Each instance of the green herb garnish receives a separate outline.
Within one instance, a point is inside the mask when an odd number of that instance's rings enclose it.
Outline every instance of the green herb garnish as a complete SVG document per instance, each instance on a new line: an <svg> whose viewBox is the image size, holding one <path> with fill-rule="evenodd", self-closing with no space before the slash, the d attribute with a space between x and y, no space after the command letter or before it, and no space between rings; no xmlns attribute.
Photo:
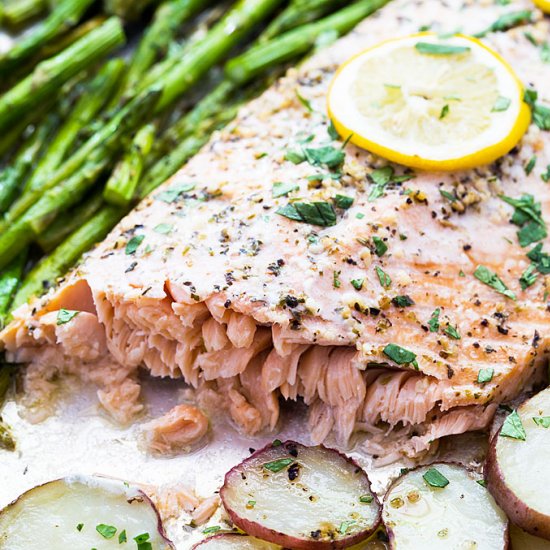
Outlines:
<svg viewBox="0 0 550 550"><path fill-rule="evenodd" d="M398 365L407 364L412 364L418 371L418 364L416 358L416 354L395 344L391 343L386 345L383 351L383 353Z"/></svg>
<svg viewBox="0 0 550 550"><path fill-rule="evenodd" d="M67 323L73 319L74 317L80 313L80 311L70 310L68 310L63 308L58 311L56 324L58 325L62 325Z"/></svg>
<svg viewBox="0 0 550 550"><path fill-rule="evenodd" d="M487 482L485 480L481 479L482 480L477 480L477 483L481 486L485 488L487 488Z"/></svg>
<svg viewBox="0 0 550 550"><path fill-rule="evenodd" d="M164 202L168 203L172 203L179 199L181 195L194 189L196 184L192 183L180 183L178 184L174 184L168 189L157 194L155 198Z"/></svg>
<svg viewBox="0 0 550 550"><path fill-rule="evenodd" d="M338 530L341 535L345 535L348 531L350 527L356 523L356 521L352 520L350 521L343 521L340 525L339 529Z"/></svg>
<svg viewBox="0 0 550 550"><path fill-rule="evenodd" d="M392 166L387 166L382 168L376 169L369 175L375 185L371 189L368 197L368 201L372 202L383 195L386 186L392 179L394 175L394 170Z"/></svg>
<svg viewBox="0 0 550 550"><path fill-rule="evenodd" d="M391 285L392 280L391 280L390 276L386 273L378 266L376 266L375 269L376 272L380 283L383 288L389 288Z"/></svg>
<svg viewBox="0 0 550 550"><path fill-rule="evenodd" d="M446 117L449 113L450 109L448 104L445 104L442 108L439 117L439 119L442 119Z"/></svg>
<svg viewBox="0 0 550 550"><path fill-rule="evenodd" d="M84 526L84 524L83 523L79 523L76 527L77 531L81 532Z"/></svg>
<svg viewBox="0 0 550 550"><path fill-rule="evenodd" d="M440 194L451 202L456 202L454 201L458 200L456 196L449 192L445 190L441 189L439 189Z"/></svg>
<svg viewBox="0 0 550 550"><path fill-rule="evenodd" d="M536 155L533 155L530 159L526 164L524 168L526 175L530 175L536 165L537 157Z"/></svg>
<svg viewBox="0 0 550 550"><path fill-rule="evenodd" d="M300 151L299 151L288 149L285 154L285 160L287 160L293 163L294 164L300 164L306 160L305 154Z"/></svg>
<svg viewBox="0 0 550 550"><path fill-rule="evenodd" d="M509 107L511 103L511 99L501 96L499 96L496 100L493 106L492 111L493 112L501 112L506 111Z"/></svg>
<svg viewBox="0 0 550 550"><path fill-rule="evenodd" d="M513 300L516 300L516 296L515 293L508 289L504 282L499 278L497 274L488 269L487 267L480 265L475 269L474 275L477 279L488 286L492 288L499 293Z"/></svg>
<svg viewBox="0 0 550 550"><path fill-rule="evenodd" d="M104 539L109 539L113 538L117 531L116 527L104 524L99 524L96 526L96 530Z"/></svg>
<svg viewBox="0 0 550 550"><path fill-rule="evenodd" d="M303 97L297 89L296 91L296 95L301 104L305 107L308 112L313 112L313 109L310 101Z"/></svg>
<svg viewBox="0 0 550 550"><path fill-rule="evenodd" d="M438 331L440 326L439 322L439 318L441 310L440 308L436 308L432 314L431 318L428 322L428 327L429 325L430 332L436 332Z"/></svg>
<svg viewBox="0 0 550 550"><path fill-rule="evenodd" d="M295 202L279 208L276 213L293 220L314 225L327 227L335 225L337 221L337 217L332 204L325 202L315 202L311 203L299 202Z"/></svg>
<svg viewBox="0 0 550 550"><path fill-rule="evenodd" d="M527 268L522 274L519 280L522 290L525 290L536 282L538 275L536 272L536 264L532 263Z"/></svg>
<svg viewBox="0 0 550 550"><path fill-rule="evenodd" d="M336 288L340 288L341 286L341 282L339 278L341 271L334 271L333 274L333 287Z"/></svg>
<svg viewBox="0 0 550 550"><path fill-rule="evenodd" d="M136 542L137 546L137 550L152 550L152 545L149 541L150 537L149 533L144 533L137 536L132 539Z"/></svg>
<svg viewBox="0 0 550 550"><path fill-rule="evenodd" d="M361 497L360 495L359 501L362 503L366 503L368 504L373 502L374 498L372 495L362 495Z"/></svg>
<svg viewBox="0 0 550 550"><path fill-rule="evenodd" d="M161 223L154 227L154 231L161 234L166 234L170 233L173 229L173 226L169 224L163 223Z"/></svg>
<svg viewBox="0 0 550 550"><path fill-rule="evenodd" d="M332 120L331 119L327 128L327 132L329 136L332 140L337 140L340 138L339 134L336 129Z"/></svg>
<svg viewBox="0 0 550 550"><path fill-rule="evenodd" d="M535 424L544 428L547 429L550 427L550 416L546 416L544 417L533 417L533 422L534 420Z"/></svg>
<svg viewBox="0 0 550 550"><path fill-rule="evenodd" d="M125 247L125 251L126 255L131 255L135 253L138 248L145 238L145 235L137 235L133 237L132 237Z"/></svg>
<svg viewBox="0 0 550 550"><path fill-rule="evenodd" d="M521 10L518 11L507 13L501 16L486 29L485 30L474 35L476 38L481 38L492 32L504 32L516 26L528 23L531 21L532 13L530 10Z"/></svg>
<svg viewBox="0 0 550 550"><path fill-rule="evenodd" d="M491 381L493 377L494 373L494 369L492 368L483 368L478 371L478 373L477 382L481 384L487 383Z"/></svg>
<svg viewBox="0 0 550 550"><path fill-rule="evenodd" d="M506 437L519 440L526 440L526 433L522 423L521 419L515 410L508 415L504 422L499 435L502 437Z"/></svg>
<svg viewBox="0 0 550 550"><path fill-rule="evenodd" d="M318 148L305 148L304 153L307 161L314 166L324 165L330 168L339 168L343 163L345 159L345 154L341 149L330 146L325 146Z"/></svg>
<svg viewBox="0 0 550 550"><path fill-rule="evenodd" d="M448 44L440 44L425 42L419 42L415 44L415 48L419 53L433 55L454 55L466 53L470 51L470 47L464 46L456 46Z"/></svg>
<svg viewBox="0 0 550 550"><path fill-rule="evenodd" d="M284 182L274 182L272 189L272 196L275 198L288 195L291 192L299 189L298 185L294 183Z"/></svg>
<svg viewBox="0 0 550 550"><path fill-rule="evenodd" d="M355 279L351 280L351 283L354 288L359 291L362 289L364 283L364 279L360 278L362 279Z"/></svg>
<svg viewBox="0 0 550 550"><path fill-rule="evenodd" d="M277 473L284 469L293 463L295 459L289 458L284 458L276 460L263 464L263 468L264 468L274 473Z"/></svg>
<svg viewBox="0 0 550 550"><path fill-rule="evenodd" d="M453 325L448 324L444 332L450 337L457 340L461 339L460 333L458 332L457 328L452 326Z"/></svg>
<svg viewBox="0 0 550 550"><path fill-rule="evenodd" d="M345 209L349 209L352 205L354 201L354 199L355 198L344 195L338 194L334 196L334 201L337 207L340 208Z"/></svg>
<svg viewBox="0 0 550 550"><path fill-rule="evenodd" d="M387 252L388 248L387 244L380 238L376 236L373 236L372 239L374 244L375 254L380 257L384 255Z"/></svg>
<svg viewBox="0 0 550 550"><path fill-rule="evenodd" d="M394 305L401 308L409 307L415 304L415 303L409 296L405 295L399 295L401 296L396 296L391 300Z"/></svg>
<svg viewBox="0 0 550 550"><path fill-rule="evenodd" d="M542 274L550 274L550 255L542 251L542 243L539 243L532 249L527 253L527 257L535 263L538 271Z"/></svg>
<svg viewBox="0 0 550 550"><path fill-rule="evenodd" d="M435 468L429 468L422 476L426 483L430 486L436 488L444 488L449 484L449 480Z"/></svg>
<svg viewBox="0 0 550 550"><path fill-rule="evenodd" d="M124 530L120 532L118 539L119 544L123 544L123 543L127 542L127 537L126 530Z"/></svg>

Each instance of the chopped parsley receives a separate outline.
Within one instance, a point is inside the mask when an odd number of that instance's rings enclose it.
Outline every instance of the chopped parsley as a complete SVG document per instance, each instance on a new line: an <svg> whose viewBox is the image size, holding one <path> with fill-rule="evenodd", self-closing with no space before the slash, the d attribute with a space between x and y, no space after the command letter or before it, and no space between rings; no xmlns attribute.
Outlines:
<svg viewBox="0 0 550 550"><path fill-rule="evenodd" d="M382 168L376 169L370 174L370 177L375 185L371 188L368 198L368 202L372 202L383 195L386 186L392 179L394 174L394 170L392 166L387 166Z"/></svg>
<svg viewBox="0 0 550 550"><path fill-rule="evenodd" d="M454 202L459 199L453 194L445 190L441 189L439 189L440 194L451 202Z"/></svg>
<svg viewBox="0 0 550 550"><path fill-rule="evenodd" d="M533 285L536 282L538 275L536 272L536 264L532 263L527 268L522 274L519 280L521 288L525 291L529 287Z"/></svg>
<svg viewBox="0 0 550 550"><path fill-rule="evenodd" d="M81 532L84 526L84 524L83 523L79 523L76 527L77 531Z"/></svg>
<svg viewBox="0 0 550 550"><path fill-rule="evenodd" d="M333 287L336 288L340 288L341 286L341 282L339 278L341 271L334 271L333 274Z"/></svg>
<svg viewBox="0 0 550 550"><path fill-rule="evenodd" d="M394 305L401 308L409 307L415 304L415 303L409 296L405 295L398 295L400 296L396 296L391 300Z"/></svg>
<svg viewBox="0 0 550 550"><path fill-rule="evenodd" d="M530 159L526 164L524 168L526 175L530 175L536 165L537 157L536 155L533 155Z"/></svg>
<svg viewBox="0 0 550 550"><path fill-rule="evenodd" d="M318 148L304 148L305 159L314 166L326 165L329 168L339 168L343 163L345 159L345 153L341 149L330 146L326 146Z"/></svg>
<svg viewBox="0 0 550 550"><path fill-rule="evenodd" d="M150 537L149 533L144 533L137 536L132 539L136 542L137 546L137 550L152 550L152 545L149 541Z"/></svg>
<svg viewBox="0 0 550 550"><path fill-rule="evenodd" d="M522 247L528 246L530 244L539 241L547 236L547 229L541 214L541 203L536 201L532 194L523 194L518 200L504 195L499 196L507 203L515 208L514 213L511 219L512 223L520 227L517 233L519 242Z"/></svg>
<svg viewBox="0 0 550 550"><path fill-rule="evenodd" d="M298 185L294 183L284 182L274 182L272 189L272 197L276 198L288 195L291 192L299 189Z"/></svg>
<svg viewBox="0 0 550 550"><path fill-rule="evenodd" d="M330 120L330 122L327 128L327 132L329 136L332 140L338 140L340 137L336 129L332 120Z"/></svg>
<svg viewBox="0 0 550 550"><path fill-rule="evenodd" d="M163 223L161 223L154 227L154 231L160 234L166 234L170 233L173 229L173 226L169 224Z"/></svg>
<svg viewBox="0 0 550 550"><path fill-rule="evenodd" d="M388 248L387 244L380 238L376 236L373 236L372 238L374 245L374 250L376 255L380 257L381 257L387 252Z"/></svg>
<svg viewBox="0 0 550 550"><path fill-rule="evenodd" d="M119 533L118 541L120 545L124 543L127 542L127 537L126 530L124 530Z"/></svg>
<svg viewBox="0 0 550 550"><path fill-rule="evenodd" d="M521 419L515 410L508 415L503 424L499 435L502 437L506 437L526 441L526 433L522 423Z"/></svg>
<svg viewBox="0 0 550 550"><path fill-rule="evenodd" d="M444 488L449 484L449 480L435 468L429 468L422 476L426 483L430 486L436 488Z"/></svg>
<svg viewBox="0 0 550 550"><path fill-rule="evenodd" d="M276 213L292 220L319 226L332 226L336 224L337 218L332 204L325 202L314 202L310 203L302 202L295 202L279 208Z"/></svg>
<svg viewBox="0 0 550 550"><path fill-rule="evenodd" d="M542 243L539 243L534 247L527 253L527 257L531 260L536 264L536 269L542 274L550 274L550 255L542 251Z"/></svg>
<svg viewBox="0 0 550 550"><path fill-rule="evenodd" d="M442 108L439 117L439 119L442 119L446 117L449 113L450 109L448 104L445 104Z"/></svg>
<svg viewBox="0 0 550 550"><path fill-rule="evenodd" d="M373 502L374 498L372 495L362 495L361 497L360 495L359 501L362 503L366 503L368 504Z"/></svg>
<svg viewBox="0 0 550 550"><path fill-rule="evenodd" d="M312 113L313 109L310 101L303 97L299 91L300 90L296 90L296 95L301 104L305 107L308 112Z"/></svg>
<svg viewBox="0 0 550 550"><path fill-rule="evenodd" d="M345 535L348 531L350 527L356 523L356 521L352 520L350 521L343 521L340 525L339 529L338 530L341 535Z"/></svg>
<svg viewBox="0 0 550 550"><path fill-rule="evenodd" d="M433 55L453 55L466 53L470 51L470 48L466 46L456 46L448 44L440 44L425 42L419 42L415 44L415 48L419 53Z"/></svg>
<svg viewBox="0 0 550 550"><path fill-rule="evenodd" d="M492 108L492 112L502 112L507 110L511 104L511 100L507 97L499 96L496 100Z"/></svg>
<svg viewBox="0 0 550 550"><path fill-rule="evenodd" d="M392 343L385 345L383 353L398 365L411 364L418 370L418 364L416 358L416 354L411 351Z"/></svg>
<svg viewBox="0 0 550 550"><path fill-rule="evenodd" d="M344 195L338 194L334 196L334 202L338 208L347 209L349 209L352 205L354 201L354 199L355 198Z"/></svg>
<svg viewBox="0 0 550 550"><path fill-rule="evenodd" d="M478 371L478 373L477 382L481 384L487 383L491 381L494 375L494 369L492 368L483 368Z"/></svg>
<svg viewBox="0 0 550 550"><path fill-rule="evenodd" d="M218 525L214 525L216 526L212 526L205 528L202 532L202 533L207 535L209 534L213 534L219 532L221 529L222 528Z"/></svg>
<svg viewBox="0 0 550 550"><path fill-rule="evenodd" d="M58 325L62 325L67 323L73 319L73 318L81 312L73 310L68 310L63 308L58 311L56 324Z"/></svg>
<svg viewBox="0 0 550 550"><path fill-rule="evenodd" d="M364 283L364 279L355 279L351 280L351 283L354 288L359 291L362 289Z"/></svg>
<svg viewBox="0 0 550 550"><path fill-rule="evenodd" d="M273 447L277 447L282 445L282 441L279 439L275 439L272 444Z"/></svg>
<svg viewBox="0 0 550 550"><path fill-rule="evenodd" d="M548 165L545 172L541 174L541 178L544 182L548 183L550 180L550 165Z"/></svg>
<svg viewBox="0 0 550 550"><path fill-rule="evenodd" d="M483 265L479 265L474 272L474 276L480 281L488 286L492 288L499 293L513 300L516 300L516 296L515 293L508 289L504 282L498 277L498 275Z"/></svg>
<svg viewBox="0 0 550 550"><path fill-rule="evenodd" d="M532 13L530 10L521 10L504 14L491 24L488 28L481 32L473 35L478 38L482 38L491 32L504 32L520 25L528 23L531 21Z"/></svg>
<svg viewBox="0 0 550 550"><path fill-rule="evenodd" d="M247 508L254 508L255 504L256 506L256 501L252 500L249 500L247 503Z"/></svg>
<svg viewBox="0 0 550 550"><path fill-rule="evenodd" d="M550 108L539 103L537 103L538 95L537 91L533 89L526 89L524 93L524 100L531 108L533 122L542 130L550 130Z"/></svg>
<svg viewBox="0 0 550 550"><path fill-rule="evenodd" d="M138 248L145 238L145 235L137 235L133 237L132 237L125 247L125 251L126 255L131 255L135 253Z"/></svg>
<svg viewBox="0 0 550 550"><path fill-rule="evenodd" d="M109 539L113 538L117 531L116 527L104 524L99 524L96 526L96 530L104 539Z"/></svg>
<svg viewBox="0 0 550 550"><path fill-rule="evenodd" d="M386 273L378 266L376 266L375 269L376 272L380 283L383 288L389 288L391 285L392 280L391 280L390 276Z"/></svg>
<svg viewBox="0 0 550 550"><path fill-rule="evenodd" d="M285 154L285 160L287 160L293 163L294 164L300 164L306 160L305 154L300 151L292 150L293 149L288 149Z"/></svg>
<svg viewBox="0 0 550 550"><path fill-rule="evenodd" d="M436 332L438 331L440 326L439 319L440 314L441 310L440 308L436 308L432 314L431 318L428 322L428 327L429 325L430 332Z"/></svg>
<svg viewBox="0 0 550 550"><path fill-rule="evenodd" d="M449 323L445 329L445 334L452 338L457 340L461 339L461 336L456 327L455 327L450 324Z"/></svg>
<svg viewBox="0 0 550 550"><path fill-rule="evenodd" d="M173 185L168 189L157 194L155 198L161 201L168 203L172 203L178 200L181 195L194 189L196 185L193 183L178 183Z"/></svg>
<svg viewBox="0 0 550 550"><path fill-rule="evenodd" d="M477 480L477 483L481 486L485 488L487 487L487 482L483 479L479 480Z"/></svg>
<svg viewBox="0 0 550 550"><path fill-rule="evenodd" d="M550 427L550 416L547 416L543 417L533 417L533 420L535 424L542 427L546 429Z"/></svg>
<svg viewBox="0 0 550 550"><path fill-rule="evenodd" d="M263 464L263 468L264 468L274 473L277 473L289 466L294 462L294 458L284 458L276 460Z"/></svg>

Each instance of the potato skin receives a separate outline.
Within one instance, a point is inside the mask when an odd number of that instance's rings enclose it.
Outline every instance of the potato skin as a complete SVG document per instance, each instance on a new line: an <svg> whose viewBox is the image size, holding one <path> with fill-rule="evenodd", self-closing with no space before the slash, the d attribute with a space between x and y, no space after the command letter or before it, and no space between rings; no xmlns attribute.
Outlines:
<svg viewBox="0 0 550 550"><path fill-rule="evenodd" d="M227 472L225 476L224 483L220 491L220 496L225 509L230 517L231 521L247 534L283 547L298 550L336 550L350 547L363 541L376 531L381 521L382 508L376 494L372 493L379 508L376 522L371 530L361 532L337 541L321 541L300 539L271 529L241 517L227 506L224 497L226 486L232 483L231 477L234 472L241 468L243 464L256 457L273 446L269 444L257 451ZM319 445L322 448L338 454L348 462L365 473L360 465L353 459L334 449ZM292 441L284 441L283 445L292 444L302 446L302 444Z"/></svg>
<svg viewBox="0 0 550 550"><path fill-rule="evenodd" d="M498 463L496 447L501 429L493 437L490 443L485 466L484 476L487 483L487 487L496 501L512 522L527 532L535 536L548 540L550 540L550 517L547 516L531 508L521 501L506 484ZM540 489L546 491L546 486Z"/></svg>
<svg viewBox="0 0 550 550"><path fill-rule="evenodd" d="M389 540L389 550L396 550L395 536L391 528L384 523L383 524ZM513 550L511 546L510 529L510 522L508 522L506 527L505 540L505 545L502 550ZM452 461L441 461L440 464L447 464L453 466L459 466L470 472L476 471L461 463ZM385 495L384 500L385 501L393 487L402 476L401 475L394 479L388 488ZM426 467L428 465L425 464L409 469L410 472ZM492 496L497 500L496 497ZM503 507L503 511L505 511Z"/></svg>

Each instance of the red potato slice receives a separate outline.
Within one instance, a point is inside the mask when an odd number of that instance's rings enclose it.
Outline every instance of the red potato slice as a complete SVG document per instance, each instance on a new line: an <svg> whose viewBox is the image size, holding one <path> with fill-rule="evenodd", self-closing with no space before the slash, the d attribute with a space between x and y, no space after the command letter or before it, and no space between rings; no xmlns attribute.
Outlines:
<svg viewBox="0 0 550 550"><path fill-rule="evenodd" d="M50 482L30 489L0 512L0 550L43 550L47 548L58 550L74 550L78 548L94 548L98 550L120 549L125 539L135 547L134 537L139 537L144 543L149 542L154 550L175 550L173 544L166 538L159 515L151 500L140 490L121 481L98 477L75 476Z"/></svg>
<svg viewBox="0 0 550 550"><path fill-rule="evenodd" d="M510 414L501 428L493 438L488 453L485 471L489 489L499 504L514 523L532 535L550 540L550 498L547 491L550 486L550 470L547 459L550 455L550 387L526 401L514 412Z"/></svg>
<svg viewBox="0 0 550 550"><path fill-rule="evenodd" d="M437 463L412 470L397 479L389 489L384 499L382 516L390 541L390 548L397 550L417 550L421 549L438 550L460 549L469 550L502 550L508 548L508 520L486 488L478 483L482 476L473 473L458 464Z"/></svg>
<svg viewBox="0 0 550 550"><path fill-rule="evenodd" d="M380 519L380 505L375 495L371 492L369 479L364 471L352 460L336 451L322 446L308 447L291 441L281 444L273 444L255 453L226 474L225 481L220 493L224 505L234 524L250 535L282 546L300 550L346 548L367 538L378 526Z"/></svg>
<svg viewBox="0 0 550 550"><path fill-rule="evenodd" d="M235 534L231 533L226 533L213 536L193 546L191 550L199 549L202 550L281 550L281 547L246 535Z"/></svg>
<svg viewBox="0 0 550 550"><path fill-rule="evenodd" d="M534 536L527 533L515 525L511 525L510 530L511 550L550 550L550 541L545 540Z"/></svg>

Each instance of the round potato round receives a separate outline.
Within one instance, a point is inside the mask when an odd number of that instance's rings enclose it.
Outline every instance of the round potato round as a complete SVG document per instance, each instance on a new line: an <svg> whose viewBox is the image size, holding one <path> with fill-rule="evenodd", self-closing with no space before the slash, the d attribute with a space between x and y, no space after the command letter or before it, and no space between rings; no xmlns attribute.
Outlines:
<svg viewBox="0 0 550 550"><path fill-rule="evenodd" d="M174 546L166 537L157 511L150 499L138 489L120 481L98 477L75 476L50 482L30 489L0 512L0 549L13 550L43 550L47 548L58 550L73 550L77 548L94 548L98 550L119 549L126 540L135 546L137 542L148 543L156 550L173 550Z"/></svg>
<svg viewBox="0 0 550 550"><path fill-rule="evenodd" d="M199 549L202 550L281 550L281 547L246 535L227 533L226 533L213 536L193 546L191 550Z"/></svg>
<svg viewBox="0 0 550 550"><path fill-rule="evenodd" d="M489 489L499 504L514 523L532 535L550 540L550 498L548 498L548 487L550 487L550 470L548 466L548 458L550 454L550 387L526 401L515 411L510 414L491 442L486 463L486 477Z"/></svg>
<svg viewBox="0 0 550 550"><path fill-rule="evenodd" d="M355 462L334 450L322 446L308 447L291 441L284 443L276 442L257 452L227 473L220 494L224 505L235 525L250 535L282 546L300 550L338 548L346 548L367 538L378 526L380 519L380 505L375 495L371 492L369 479L366 474Z"/></svg>
<svg viewBox="0 0 550 550"><path fill-rule="evenodd" d="M458 464L437 463L412 470L397 479L392 485L385 496L383 506L383 519L390 541L390 548L398 550L412 550L427 549L431 550L466 549L501 550L508 548L508 520L485 487L479 483L481 476L474 474Z"/></svg>

